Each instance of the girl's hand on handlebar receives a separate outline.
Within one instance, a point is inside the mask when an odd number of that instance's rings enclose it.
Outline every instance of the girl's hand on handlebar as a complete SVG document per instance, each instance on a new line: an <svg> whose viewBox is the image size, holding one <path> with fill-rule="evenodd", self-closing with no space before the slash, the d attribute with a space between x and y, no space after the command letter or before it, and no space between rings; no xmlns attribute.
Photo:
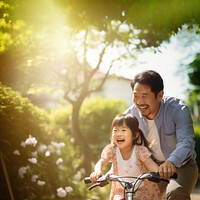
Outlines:
<svg viewBox="0 0 200 200"><path fill-rule="evenodd" d="M164 179L168 179L176 173L176 169L175 165L171 162L169 161L165 161L164 163L159 166L158 171L161 177L166 178Z"/></svg>
<svg viewBox="0 0 200 200"><path fill-rule="evenodd" d="M93 172L90 174L90 178L91 182L93 182L97 181L100 176L102 175L101 172Z"/></svg>

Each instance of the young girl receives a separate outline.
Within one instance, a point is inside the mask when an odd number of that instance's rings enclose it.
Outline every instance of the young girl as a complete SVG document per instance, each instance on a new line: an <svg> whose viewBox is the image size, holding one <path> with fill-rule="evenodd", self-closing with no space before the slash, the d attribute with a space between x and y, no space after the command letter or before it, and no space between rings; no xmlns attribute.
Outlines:
<svg viewBox="0 0 200 200"><path fill-rule="evenodd" d="M102 169L105 167L108 162L112 162L112 168L111 173L115 175L124 176L128 175L131 176L137 176L142 173L150 171L153 172L157 172L158 166L151 158L151 153L148 149L148 143L144 136L142 132L138 127L139 124L137 118L136 118L129 114L120 114L115 117L112 123L111 130L111 144L107 145L102 151L100 160L96 163L94 171L90 176L92 182L96 181L102 173ZM159 186L155 183L145 180L135 194L134 199L141 200L157 200L162 199L163 194L158 187ZM112 185L110 195L110 200L119 200L124 198L124 191L121 185L117 182L112 182Z"/></svg>

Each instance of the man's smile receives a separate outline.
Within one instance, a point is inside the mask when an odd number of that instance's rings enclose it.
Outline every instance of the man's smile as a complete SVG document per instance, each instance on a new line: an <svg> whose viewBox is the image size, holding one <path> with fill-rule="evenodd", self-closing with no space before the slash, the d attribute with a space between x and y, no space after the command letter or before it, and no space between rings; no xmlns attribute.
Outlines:
<svg viewBox="0 0 200 200"><path fill-rule="evenodd" d="M137 106L139 109L144 111L148 109L150 107L147 105L137 105Z"/></svg>

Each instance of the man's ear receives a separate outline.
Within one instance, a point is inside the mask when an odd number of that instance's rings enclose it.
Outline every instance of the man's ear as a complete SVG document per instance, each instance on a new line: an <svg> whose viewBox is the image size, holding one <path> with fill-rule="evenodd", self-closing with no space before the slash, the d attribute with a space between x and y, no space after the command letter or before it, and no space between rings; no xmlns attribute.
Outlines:
<svg viewBox="0 0 200 200"><path fill-rule="evenodd" d="M157 97L159 101L161 101L164 95L164 91L162 90L158 93Z"/></svg>

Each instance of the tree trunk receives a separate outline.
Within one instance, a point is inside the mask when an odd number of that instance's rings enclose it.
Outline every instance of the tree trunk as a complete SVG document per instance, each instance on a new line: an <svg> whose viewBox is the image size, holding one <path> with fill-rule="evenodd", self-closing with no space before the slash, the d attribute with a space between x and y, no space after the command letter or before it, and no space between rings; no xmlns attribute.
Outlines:
<svg viewBox="0 0 200 200"><path fill-rule="evenodd" d="M91 151L88 144L85 139L80 129L79 119L79 115L81 104L82 103L77 103L73 104L72 115L72 134L75 140L75 144L79 146L81 151L83 154L83 159L82 166L86 171L86 173L87 175L91 173Z"/></svg>

